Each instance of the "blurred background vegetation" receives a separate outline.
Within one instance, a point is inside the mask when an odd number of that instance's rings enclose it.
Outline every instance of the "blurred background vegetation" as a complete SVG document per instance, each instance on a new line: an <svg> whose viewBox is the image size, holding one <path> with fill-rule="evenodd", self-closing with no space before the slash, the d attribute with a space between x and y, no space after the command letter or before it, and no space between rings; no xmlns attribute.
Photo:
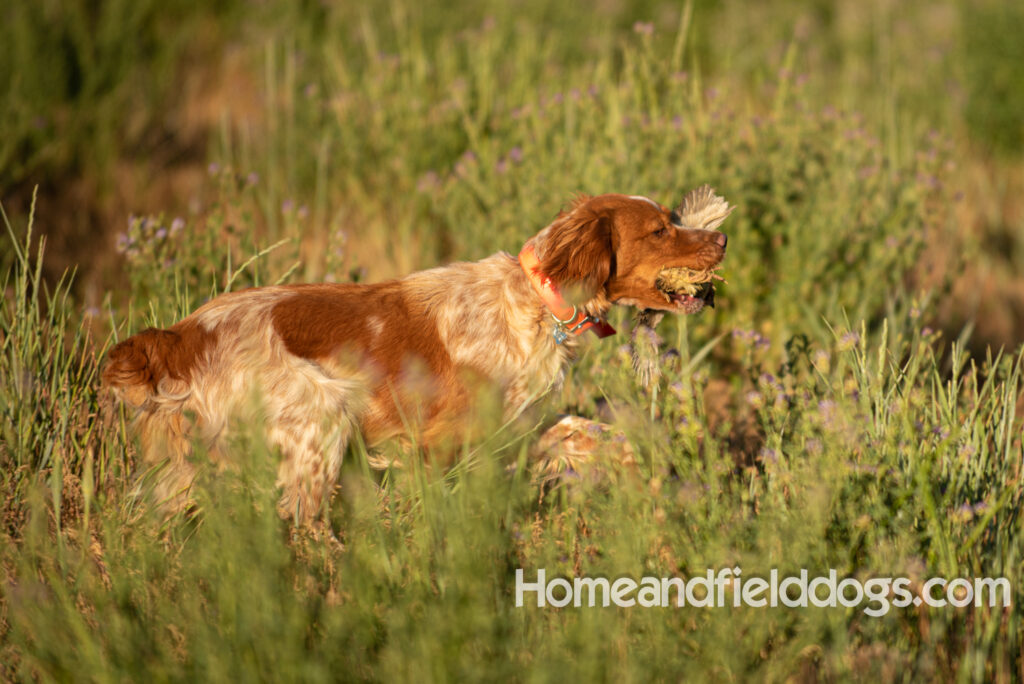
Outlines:
<svg viewBox="0 0 1024 684"><path fill-rule="evenodd" d="M515 611L509 595L514 567L593 575L684 574L737 564L749 571L836 568L849 575L1007 575L1021 598L1021 343L1024 333L1024 5L1008 1L664 2L436 2L13 0L0 8L0 198L12 231L0 254L5 289L0 327L0 483L0 679L267 677L270 672L297 679L507 677L725 678L1012 679L1023 671L1021 614L1014 610L905 610L871 621L858 611ZM520 468L533 434L466 447L472 457L452 472L389 473L374 485L357 448L332 517L346 550L281 524L273 514L273 468L256 436L238 449L249 460L239 472L203 475L198 520L154 521L134 495L142 489L123 415L105 405L95 381L106 345L148 324L169 325L218 291L282 281L378 280L448 261L516 250L576 192L642 192L669 204L706 181L738 207L724 226L731 243L719 308L692 319L668 319L659 327L668 351L658 392L640 391L616 343L591 345L550 408L616 422L640 453L642 477L540 489Z"/></svg>
<svg viewBox="0 0 1024 684"><path fill-rule="evenodd" d="M0 189L8 214L25 216L33 189L39 185L37 224L50 240L46 266L51 277L77 265L77 286L91 305L99 305L105 290L124 283L114 244L133 214L202 215L211 200L207 167L214 162L258 180L262 207L253 219L277 232L284 200L316 211L302 235L325 235L340 222L348 232L401 229L401 221L435 220L425 209L414 211L417 178L453 169L462 154L478 155L510 131L527 137L522 112L637 72L652 99L685 76L692 90L721 92L730 115L746 118L826 107L857 117L858 126L877 139L892 165L920 152L919 141L929 130L946 146L952 170L943 180L956 195L955 240L929 240L941 257L953 253L954 289L941 308L939 325L951 333L974 321L974 346L1011 345L1024 334L1024 286L1020 284L1022 116L1024 95L1018 66L1024 57L1016 32L1024 25L1024 10L1013 2L853 2L695 3L685 6L654 2L603 2L594 7L536 2L411 5L397 3L273 2L75 2L7 2L0 55ZM603 191L586 177L564 175L534 202L550 213L570 190ZM417 245L419 266L464 255L437 229L435 245ZM658 107L638 102L649 117Z"/></svg>

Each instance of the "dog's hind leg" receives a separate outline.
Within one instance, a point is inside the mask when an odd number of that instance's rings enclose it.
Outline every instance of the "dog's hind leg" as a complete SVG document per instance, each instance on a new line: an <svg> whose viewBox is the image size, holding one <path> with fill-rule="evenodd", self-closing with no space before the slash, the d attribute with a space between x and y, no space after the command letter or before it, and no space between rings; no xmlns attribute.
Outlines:
<svg viewBox="0 0 1024 684"><path fill-rule="evenodd" d="M277 483L282 491L278 506L279 514L285 518L290 518L299 523L310 523L322 513L338 476L347 444L351 434L351 425L346 422L329 427L320 416L282 416L270 430L269 437L271 442L280 448L282 459L279 469Z"/></svg>
<svg viewBox="0 0 1024 684"><path fill-rule="evenodd" d="M195 476L195 469L188 459L191 452L191 443L189 433L189 422L180 410L159 410L141 411L136 420L144 464L151 469L143 478L153 477L152 495L158 508L167 515L183 511L190 503L189 492Z"/></svg>
<svg viewBox="0 0 1024 684"><path fill-rule="evenodd" d="M280 449L282 457L277 482L282 491L278 507L279 515L303 524L311 523L322 513L338 477L346 447L356 426L356 418L361 401L361 386L353 380L330 378L314 365L302 364L291 369L286 380L287 391L271 391L266 394L268 418L268 440Z"/></svg>

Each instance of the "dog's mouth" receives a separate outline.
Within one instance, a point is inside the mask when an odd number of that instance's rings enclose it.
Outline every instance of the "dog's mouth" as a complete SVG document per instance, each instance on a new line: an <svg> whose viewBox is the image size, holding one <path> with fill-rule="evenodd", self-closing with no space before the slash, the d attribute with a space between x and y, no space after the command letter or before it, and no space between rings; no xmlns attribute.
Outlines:
<svg viewBox="0 0 1024 684"><path fill-rule="evenodd" d="M687 314L693 314L702 310L705 305L714 308L715 294L714 280L724 280L716 273L717 268L699 271L683 267L662 268L655 280L655 289L666 299L667 309Z"/></svg>

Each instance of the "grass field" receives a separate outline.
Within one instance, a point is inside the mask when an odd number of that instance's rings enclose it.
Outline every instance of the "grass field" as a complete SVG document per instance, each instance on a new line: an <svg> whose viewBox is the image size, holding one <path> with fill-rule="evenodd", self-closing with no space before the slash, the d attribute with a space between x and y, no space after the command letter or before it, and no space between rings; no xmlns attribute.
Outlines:
<svg viewBox="0 0 1024 684"><path fill-rule="evenodd" d="M219 0L199 10L186 0L16 2L0 11L0 195L5 211L0 257L0 680L721 680L1014 681L1024 677L1022 490L1024 387L1024 81L1019 72L1024 11L1013 2L602 2L593 8L560 3L290 3ZM643 193L670 205L706 181L738 208L722 227L731 238L716 310L662 322L663 374L657 388L642 390L628 361L629 312L615 314L620 336L591 343L545 410L613 420L636 449L639 468L540 487L526 460L541 428L507 431L465 446L466 457L446 472L417 467L374 474L361 447L351 447L329 518L345 547L276 518L275 459L257 435L239 431L236 469L203 468L195 488L200 515L163 520L148 508L126 416L98 390L98 371L108 346L147 325L167 326L219 292L278 282L377 280L445 262L518 249L577 191ZM1007 577L1012 585L1012 607L902 607L873 618L860 607L515 608L515 569L566 577L692 577L734 566L748 577L797 574L908 578L915 596L929 577Z"/></svg>

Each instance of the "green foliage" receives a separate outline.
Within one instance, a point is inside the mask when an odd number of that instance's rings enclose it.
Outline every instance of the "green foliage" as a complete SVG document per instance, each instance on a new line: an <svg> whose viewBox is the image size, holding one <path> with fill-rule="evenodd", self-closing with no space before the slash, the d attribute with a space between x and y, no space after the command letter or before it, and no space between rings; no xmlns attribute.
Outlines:
<svg viewBox="0 0 1024 684"><path fill-rule="evenodd" d="M88 326L75 315L69 296L71 275L67 276L50 289L40 276L45 240L40 238L33 254L31 216L25 241L19 241L4 213L5 239L15 256L15 265L7 271L2 282L5 296L0 305L0 469L3 483L13 486L9 493L15 496L21 470L57 470L58 477L63 460L78 462L85 459L87 449L97 440L89 424L90 413L94 410L98 360Z"/></svg>
<svg viewBox="0 0 1024 684"><path fill-rule="evenodd" d="M5 104L0 111L0 186L10 187L32 178L52 179L56 174L92 174L105 179L118 155L150 152L159 145L160 129L173 122L162 120L161 114L172 106L181 58L213 17L229 18L233 2L204 3L204 12L197 12L194 4L186 1L158 2L153 0L94 3L86 0L49 1L15 1L5 5L0 33L0 98Z"/></svg>
<svg viewBox="0 0 1024 684"><path fill-rule="evenodd" d="M1020 114L1024 107L1024 79L1018 66L1024 59L1024 47L1018 37L1024 28L1024 9L1017 3L984 2L980 3L964 3L961 11L964 24L964 50L967 57L967 98L965 110L965 119L973 137L981 143L1006 155L1018 155L1024 152L1024 123Z"/></svg>

